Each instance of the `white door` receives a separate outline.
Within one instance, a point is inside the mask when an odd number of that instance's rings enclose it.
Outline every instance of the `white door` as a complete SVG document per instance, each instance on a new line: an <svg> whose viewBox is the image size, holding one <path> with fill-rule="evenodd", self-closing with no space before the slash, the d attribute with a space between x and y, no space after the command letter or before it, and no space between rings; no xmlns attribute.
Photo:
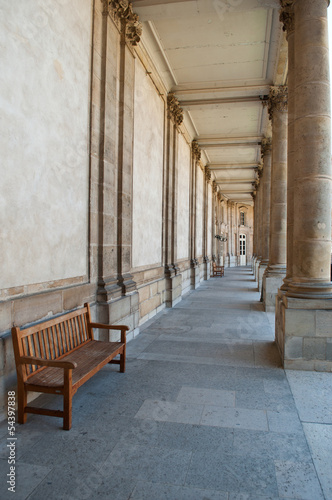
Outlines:
<svg viewBox="0 0 332 500"><path fill-rule="evenodd" d="M239 237L240 256L240 261L239 265L241 266L245 266L246 264L246 235L244 234L240 234Z"/></svg>

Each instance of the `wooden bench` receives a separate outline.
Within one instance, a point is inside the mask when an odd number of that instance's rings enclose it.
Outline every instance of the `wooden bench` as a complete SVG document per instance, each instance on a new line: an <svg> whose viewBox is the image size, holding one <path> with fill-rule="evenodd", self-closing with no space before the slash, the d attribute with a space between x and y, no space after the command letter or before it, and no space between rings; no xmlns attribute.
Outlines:
<svg viewBox="0 0 332 500"><path fill-rule="evenodd" d="M84 307L75 311L24 329L12 327L12 335L17 374L18 422L22 424L26 423L27 413L39 414L63 418L63 429L70 430L72 421L72 398L80 386L88 380L104 366L108 363L115 363L120 365L120 372L125 372L126 340L126 332L129 328L123 325L107 325L91 322L91 318L89 305L85 303ZM27 391L46 393L59 394L63 396L63 411L40 408L27 405ZM121 340L117 342L106 342L94 340L93 329L121 330ZM114 359L117 355L121 355L119 359Z"/></svg>
<svg viewBox="0 0 332 500"><path fill-rule="evenodd" d="M211 277L215 277L219 276L220 277L224 276L224 266L216 265L216 263L214 262L212 262L212 270Z"/></svg>

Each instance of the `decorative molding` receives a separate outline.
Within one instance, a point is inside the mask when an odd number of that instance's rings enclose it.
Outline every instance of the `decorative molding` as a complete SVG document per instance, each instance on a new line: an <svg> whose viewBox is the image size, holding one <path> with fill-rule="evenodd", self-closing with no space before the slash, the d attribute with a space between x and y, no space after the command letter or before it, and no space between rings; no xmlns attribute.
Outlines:
<svg viewBox="0 0 332 500"><path fill-rule="evenodd" d="M280 21L283 25L283 31L287 32L287 36L288 36L293 32L294 32L295 27L294 20L294 12L293 10L294 0L280 0L281 7L280 12L279 19Z"/></svg>
<svg viewBox="0 0 332 500"><path fill-rule="evenodd" d="M133 12L132 3L128 0L108 0L108 6L107 4L107 0L102 0L104 7L104 13L111 15L115 22L119 23L120 21L124 28L126 39L132 46L136 46L140 42L140 38L142 34L142 25L139 20L139 16Z"/></svg>
<svg viewBox="0 0 332 500"><path fill-rule="evenodd" d="M272 138L270 137L263 137L261 143L261 157L264 158L267 154L271 154L272 148ZM258 175L262 175L260 173L263 169L261 165L258 165Z"/></svg>
<svg viewBox="0 0 332 500"><path fill-rule="evenodd" d="M271 121L273 116L274 111L279 111L283 112L287 111L288 105L288 87L285 85L278 86L271 86L268 98L269 99L262 104L268 107L268 113Z"/></svg>
<svg viewBox="0 0 332 500"><path fill-rule="evenodd" d="M180 126L183 120L183 111L179 104L179 102L174 93L175 92L170 92L167 97L168 111L169 118L173 118L175 123Z"/></svg>
<svg viewBox="0 0 332 500"><path fill-rule="evenodd" d="M199 146L197 141L195 140L193 140L192 143L192 151L194 155L195 156L197 161L199 161L201 157L201 150Z"/></svg>

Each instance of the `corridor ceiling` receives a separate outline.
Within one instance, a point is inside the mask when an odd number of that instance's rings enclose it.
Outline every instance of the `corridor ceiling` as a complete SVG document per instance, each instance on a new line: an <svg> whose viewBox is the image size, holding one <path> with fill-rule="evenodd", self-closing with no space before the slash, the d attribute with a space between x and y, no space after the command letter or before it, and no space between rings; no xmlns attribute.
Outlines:
<svg viewBox="0 0 332 500"><path fill-rule="evenodd" d="M286 83L287 73L287 44L279 18L279 0L132 0L133 8L143 24L143 34L141 40L169 91L174 91L184 112L184 126L197 141L202 151L202 160L210 169L225 198L237 202L253 203L251 195L254 189L255 169L260 162L260 144L262 137L271 135L267 109L263 104L271 85L281 85Z"/></svg>

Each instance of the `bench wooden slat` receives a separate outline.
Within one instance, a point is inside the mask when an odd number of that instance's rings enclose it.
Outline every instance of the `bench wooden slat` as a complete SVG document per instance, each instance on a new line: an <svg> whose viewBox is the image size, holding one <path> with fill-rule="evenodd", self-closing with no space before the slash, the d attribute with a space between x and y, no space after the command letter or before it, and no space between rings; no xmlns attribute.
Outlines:
<svg viewBox="0 0 332 500"><path fill-rule="evenodd" d="M85 304L83 308L22 330L16 327L12 327L12 334L18 380L18 423L25 423L27 413L40 413L46 415L63 416L63 429L70 429L71 425L72 397L80 386L108 363L112 362L120 364L120 371L125 372L126 336L127 326L105 325L91 322L91 318L89 305ZM44 409L42 411L27 405L27 391L43 392L63 395L64 407L63 412ZM121 330L121 342L105 342L93 340L93 327ZM61 361L68 361L72 363L64 363L59 367L54 365ZM120 360L113 359L120 354ZM53 366L49 366L52 362Z"/></svg>
<svg viewBox="0 0 332 500"><path fill-rule="evenodd" d="M109 358L113 356L115 352L121 350L122 344L115 342L90 341L85 345L61 358L62 361L69 361L76 362L78 366L73 372L73 386L80 383L81 379L85 379L86 375L95 369L99 370L101 366L100 365L104 366L109 362ZM29 377L28 383L37 386L63 387L64 382L64 377L63 370L59 368L48 367L37 373Z"/></svg>

